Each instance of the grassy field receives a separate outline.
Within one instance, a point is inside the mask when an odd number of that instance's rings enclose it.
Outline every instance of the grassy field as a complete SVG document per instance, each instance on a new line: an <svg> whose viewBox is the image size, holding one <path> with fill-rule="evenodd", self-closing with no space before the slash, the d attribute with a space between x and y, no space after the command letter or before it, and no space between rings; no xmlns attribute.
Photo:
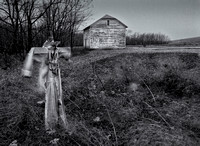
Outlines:
<svg viewBox="0 0 200 146"><path fill-rule="evenodd" d="M194 37L192 38L188 38L184 39L176 40L170 42L169 45L173 45L174 47L174 45L181 46L199 46L200 44L200 37Z"/></svg>
<svg viewBox="0 0 200 146"><path fill-rule="evenodd" d="M44 107L40 107L35 103L45 97L37 91L37 63L34 72L33 78L28 79L20 77L21 65L16 65L15 69L5 71L1 70L0 111L0 145L8 145L15 140L21 145L53 145L53 140L58 142L56 144L61 146L68 145L86 145L103 146L118 145L122 146L126 145L157 146L165 146L178 145L182 146L193 145L191 146L200 145L200 97L200 81L199 77L200 71L200 59L198 54L192 53L122 53L115 56L106 58L81 64L70 65L64 61L61 65L62 70L63 92L67 116L71 128L66 132L59 128L55 134L51 135L46 134L44 128ZM77 56L75 57L81 61L81 57Z"/></svg>

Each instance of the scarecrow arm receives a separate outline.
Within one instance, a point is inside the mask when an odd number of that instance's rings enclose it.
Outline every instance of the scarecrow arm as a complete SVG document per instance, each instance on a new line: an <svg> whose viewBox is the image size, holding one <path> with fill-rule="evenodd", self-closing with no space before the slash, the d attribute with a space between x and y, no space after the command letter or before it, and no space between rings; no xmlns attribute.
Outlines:
<svg viewBox="0 0 200 146"><path fill-rule="evenodd" d="M43 57L47 55L43 55L47 53L48 53L47 49L42 47L32 47L27 56L26 57L25 61L24 62L24 66L22 70L22 75L25 77L31 77L32 73L33 63L34 60L38 62L40 62L44 61L45 57Z"/></svg>
<svg viewBox="0 0 200 146"><path fill-rule="evenodd" d="M57 47L57 49L58 49L60 54L59 57L61 58L65 58L66 60L70 60L69 59L71 56L71 48L69 47Z"/></svg>

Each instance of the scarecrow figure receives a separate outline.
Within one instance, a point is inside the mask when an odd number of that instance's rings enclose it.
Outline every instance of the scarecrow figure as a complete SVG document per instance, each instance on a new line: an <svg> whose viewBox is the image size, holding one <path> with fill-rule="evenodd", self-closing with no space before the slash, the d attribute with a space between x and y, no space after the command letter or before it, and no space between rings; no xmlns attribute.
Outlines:
<svg viewBox="0 0 200 146"><path fill-rule="evenodd" d="M65 111L63 101L62 92L61 77L58 59L63 56L65 59L69 59L71 55L71 49L68 47L56 47L58 46L60 42L55 42L53 41L53 37L49 37L49 39L44 43L43 47L33 47L28 54L28 55L25 60L24 66L22 70L22 75L26 77L31 77L32 69L32 65L34 60L41 63L41 65L39 73L39 82L40 90L45 92L45 129L48 131L55 131L55 129L57 125L61 125L63 128L67 129L68 124L67 123Z"/></svg>

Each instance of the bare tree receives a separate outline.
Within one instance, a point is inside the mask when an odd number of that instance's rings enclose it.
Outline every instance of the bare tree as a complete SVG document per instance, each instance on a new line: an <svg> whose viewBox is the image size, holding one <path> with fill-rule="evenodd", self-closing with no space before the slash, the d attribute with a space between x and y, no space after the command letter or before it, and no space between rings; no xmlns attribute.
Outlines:
<svg viewBox="0 0 200 146"><path fill-rule="evenodd" d="M11 40L12 45L9 49L9 53L18 53L22 51L20 50L21 46L20 43L25 43L19 41L24 39L24 35L27 39L27 43L25 47L23 48L27 48L26 51L27 51L31 48L33 39L33 27L44 14L47 9L53 4L49 3L49 5L45 10L41 11L41 1L37 0L4 0L1 2L0 9L0 14L1 12L0 20L1 24L2 22L1 29L5 29L11 33L12 35Z"/></svg>
<svg viewBox="0 0 200 146"><path fill-rule="evenodd" d="M59 3L58 3L54 5L48 10L44 16L45 23L47 27L47 31L51 30L53 33L55 39L60 39L63 44L61 45L69 45L72 47L73 47L74 39L74 35L80 26L80 24L86 20L90 15L91 14L89 10L92 0L83 0L85 1L79 0L59 0ZM50 1L52 0L48 0Z"/></svg>
<svg viewBox="0 0 200 146"><path fill-rule="evenodd" d="M31 48L33 44L33 40L36 35L34 37L33 34L35 29L38 29L38 26L40 26L42 21L39 19L43 19L44 14L55 4L58 3L56 0L51 0L50 2L46 3L45 2L45 7L44 9L43 3L39 0L24 0L22 6L23 4L23 14L25 19L23 20L25 24L24 26L27 32L27 51Z"/></svg>
<svg viewBox="0 0 200 146"><path fill-rule="evenodd" d="M19 22L19 15L20 11L19 4L19 0L5 0L0 3L0 11L1 15L0 20L2 24L1 27L2 28L13 34L12 37L11 39L10 37L11 42L10 43L12 44L10 48L7 50L5 51L8 52L10 54L16 52L18 44Z"/></svg>
<svg viewBox="0 0 200 146"><path fill-rule="evenodd" d="M46 39L49 32L53 32L54 38L59 40L63 43L60 45L67 45L73 47L74 39L74 35L80 26L82 22L84 22L90 15L90 7L93 0L32 0L2 0L0 3L0 28L1 32L0 36L3 40L0 42L1 48L1 54L5 54L2 56L8 56L8 54L13 54L16 56L18 53L21 58L24 58L25 54L29 51L32 46L41 46L44 40ZM9 36L9 39L6 38Z"/></svg>
<svg viewBox="0 0 200 146"><path fill-rule="evenodd" d="M159 33L158 34L154 33L141 33L143 34L138 33L130 34L130 32L128 36L127 34L127 45L144 45L142 46L150 45L154 45L165 44L169 42L170 41L169 37L163 34Z"/></svg>

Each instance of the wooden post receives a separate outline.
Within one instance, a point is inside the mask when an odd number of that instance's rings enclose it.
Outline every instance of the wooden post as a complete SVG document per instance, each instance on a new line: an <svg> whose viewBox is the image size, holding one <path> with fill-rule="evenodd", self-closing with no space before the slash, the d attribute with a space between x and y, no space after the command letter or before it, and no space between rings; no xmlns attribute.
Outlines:
<svg viewBox="0 0 200 146"><path fill-rule="evenodd" d="M45 129L48 131L55 131L55 130L58 124L59 125L66 129L67 129L68 125L65 112L65 108L63 103L62 90L61 77L60 70L58 62L59 57L63 57L68 60L71 56L71 48L69 47L58 47L56 46L60 43L58 42L49 42L45 41L45 46L41 47L32 47L25 61L24 67L22 70L22 75L29 77L31 76L33 60L35 60L42 63L40 70L39 79L39 83L42 88L44 88L45 94Z"/></svg>

